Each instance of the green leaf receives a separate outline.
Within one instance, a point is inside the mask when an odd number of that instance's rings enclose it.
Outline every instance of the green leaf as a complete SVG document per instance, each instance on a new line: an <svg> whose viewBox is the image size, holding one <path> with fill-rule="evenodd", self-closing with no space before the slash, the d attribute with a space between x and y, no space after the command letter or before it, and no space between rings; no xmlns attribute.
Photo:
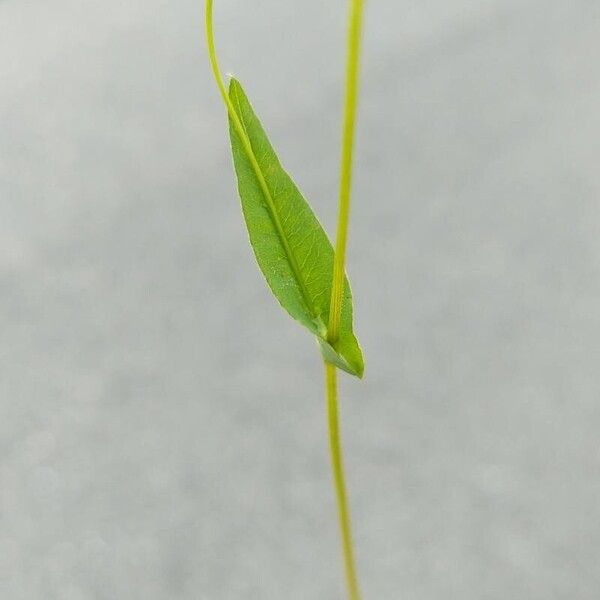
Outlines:
<svg viewBox="0 0 600 600"><path fill-rule="evenodd" d="M233 158L243 212L251 244L260 268L271 290L284 309L317 337L325 360L354 375L362 377L364 369L363 357L352 328L352 298L349 284L346 278L339 337L333 346L327 342L327 326L329 315L334 252L328 237L306 201L292 180L282 167L270 143L239 82L232 78L229 87L229 97L250 145L253 156L249 156L249 148L245 145L230 115L229 126Z"/></svg>

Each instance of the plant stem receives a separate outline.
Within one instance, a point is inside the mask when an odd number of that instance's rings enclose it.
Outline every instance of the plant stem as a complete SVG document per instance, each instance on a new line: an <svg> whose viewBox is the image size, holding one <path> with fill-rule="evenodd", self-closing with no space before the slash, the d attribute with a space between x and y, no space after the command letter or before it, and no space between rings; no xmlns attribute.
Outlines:
<svg viewBox="0 0 600 600"><path fill-rule="evenodd" d="M346 86L340 175L339 208L330 310L328 333L329 342L334 345L338 339L343 295L345 284L345 261L350 205L350 198L352 175L352 163L355 125L358 90L358 78L363 9L363 0L350 0L350 18L348 36L346 75Z"/></svg>
<svg viewBox="0 0 600 600"><path fill-rule="evenodd" d="M341 535L347 584L350 600L360 600L360 596L354 558L351 528L351 521L349 511L345 484L342 453L340 439L338 415L337 388L337 370L335 366L325 362L329 432L329 438L331 458L337 502L338 513Z"/></svg>
<svg viewBox="0 0 600 600"><path fill-rule="evenodd" d="M338 341L345 282L345 262L350 206L350 198L352 175L352 161L358 90L358 77L363 8L363 0L350 0L350 18L348 36L345 101L340 176L339 207L332 287L328 329L328 340L333 346ZM335 366L325 363L330 447L334 479L347 585L350 600L360 600L360 595L354 557L350 517L344 478L343 462L339 431L337 389L337 371Z"/></svg>

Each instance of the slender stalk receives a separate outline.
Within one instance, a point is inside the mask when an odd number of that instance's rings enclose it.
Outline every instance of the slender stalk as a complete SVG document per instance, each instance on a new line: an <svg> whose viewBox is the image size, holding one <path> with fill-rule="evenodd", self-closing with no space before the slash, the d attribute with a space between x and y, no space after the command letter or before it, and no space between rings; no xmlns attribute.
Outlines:
<svg viewBox="0 0 600 600"><path fill-rule="evenodd" d="M345 284L345 262L350 205L350 197L352 177L352 164L358 88L359 63L363 10L363 0L350 0L350 18L348 36L346 75L346 86L340 175L339 208L334 265L331 301L329 319L328 335L330 343L335 344L339 336L342 302Z"/></svg>
<svg viewBox="0 0 600 600"><path fill-rule="evenodd" d="M330 309L328 328L328 341L334 346L339 337L342 304L345 285L345 260L349 220L353 149L358 89L358 78L363 9L363 0L350 0L350 18L348 36L345 101L340 176L339 207ZM335 366L325 363L330 450L337 502L339 523L341 533L344 562L348 591L350 600L360 600L360 594L354 556L351 528L351 523L344 476L342 452L340 440L338 414L337 385L337 370Z"/></svg>
<svg viewBox="0 0 600 600"><path fill-rule="evenodd" d="M348 36L345 102L340 177L339 208L328 332L328 341L333 345L338 341L343 296L345 284L345 262L350 206L350 198L352 175L352 162L358 88L358 76L363 7L363 0L350 0L350 20ZM337 371L335 366L325 363L330 449L336 495L347 585L350 600L360 600L360 595L354 557L351 528L351 523L344 476L342 452L339 431L337 389Z"/></svg>
<svg viewBox="0 0 600 600"><path fill-rule="evenodd" d="M341 447L338 416L337 387L337 370L335 366L325 362L329 429L329 438L331 458L337 502L339 524L341 533L346 579L350 600L360 600L360 595L355 565L352 539L351 522L348 505L344 475L343 458Z"/></svg>
<svg viewBox="0 0 600 600"><path fill-rule="evenodd" d="M346 244L348 239L348 224L350 217L350 192L352 185L352 153L354 145L354 125L356 121L356 106L358 94L358 74L363 8L363 0L350 0L350 23L348 31L348 40L346 72L346 92L340 173L340 187L337 231L329 316L328 340L333 346L338 341L345 283ZM360 600L352 540L352 528L344 478L344 469L340 439L338 416L337 387L337 371L335 366L325 363L325 370L327 389L327 411L329 422L329 443L337 503L346 578L350 600Z"/></svg>

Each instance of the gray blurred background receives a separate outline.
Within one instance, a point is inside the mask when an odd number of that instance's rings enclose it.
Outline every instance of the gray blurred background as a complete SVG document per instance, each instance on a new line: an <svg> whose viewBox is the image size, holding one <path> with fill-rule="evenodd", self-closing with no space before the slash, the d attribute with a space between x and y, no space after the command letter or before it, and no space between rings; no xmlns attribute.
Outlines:
<svg viewBox="0 0 600 600"><path fill-rule="evenodd" d="M248 245L236 194L222 106L207 68L201 0L1 0L0 16L0 598L10 600L343 600L344 590L328 458L322 372L315 344L279 308L263 283ZM359 566L365 600L596 600L600 595L600 168L600 3L596 0L370 0L367 14L349 264L356 300L356 324L368 365L363 384L344 376L341 386L343 429ZM335 221L346 2L217 0L215 29L223 68L240 77L285 164L331 232Z"/></svg>

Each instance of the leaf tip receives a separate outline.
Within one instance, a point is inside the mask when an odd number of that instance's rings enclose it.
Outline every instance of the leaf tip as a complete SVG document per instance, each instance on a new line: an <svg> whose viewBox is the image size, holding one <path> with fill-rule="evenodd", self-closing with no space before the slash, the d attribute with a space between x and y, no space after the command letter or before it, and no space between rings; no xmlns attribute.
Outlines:
<svg viewBox="0 0 600 600"><path fill-rule="evenodd" d="M364 362L361 349L353 336L353 347L347 348L341 351L337 350L325 340L317 336L317 340L320 347L323 359L327 362L334 365L340 369L362 380L364 373Z"/></svg>
<svg viewBox="0 0 600 600"><path fill-rule="evenodd" d="M359 379L363 379L365 367L363 357L359 347L359 356L352 360L350 364L351 364L353 370L353 374Z"/></svg>
<svg viewBox="0 0 600 600"><path fill-rule="evenodd" d="M237 91L242 88L239 82L232 73L228 73L229 81L229 94L231 95L233 91Z"/></svg>
<svg viewBox="0 0 600 600"><path fill-rule="evenodd" d="M364 376L364 362L361 361L360 366L355 366L355 373L358 378L362 380Z"/></svg>

